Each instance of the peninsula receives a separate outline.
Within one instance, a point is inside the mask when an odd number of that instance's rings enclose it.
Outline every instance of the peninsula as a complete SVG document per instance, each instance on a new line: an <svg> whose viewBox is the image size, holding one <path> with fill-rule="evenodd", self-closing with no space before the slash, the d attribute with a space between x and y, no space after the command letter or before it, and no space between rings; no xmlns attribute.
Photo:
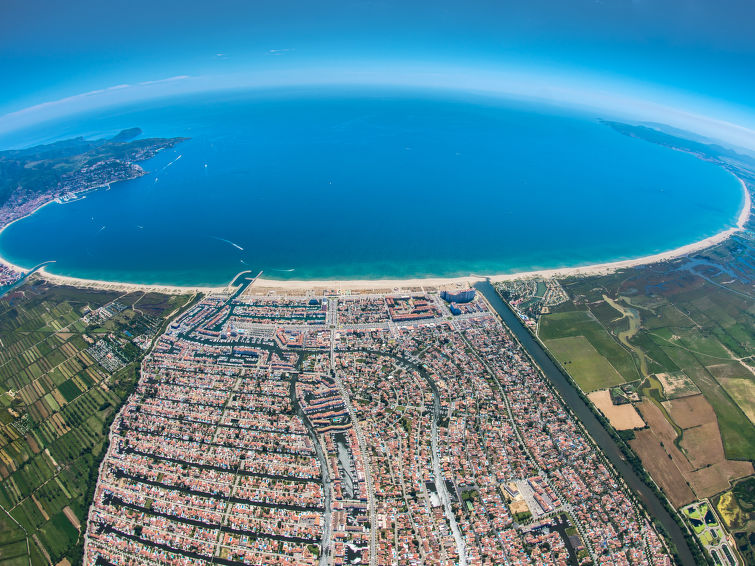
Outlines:
<svg viewBox="0 0 755 566"><path fill-rule="evenodd" d="M139 128L129 128L108 139L87 140L82 137L75 138L29 148L0 151L0 232L11 223L32 213L39 208L56 199L63 202L79 198L84 192L120 181L132 179L146 174L145 170L137 163L153 157L159 152L187 139L181 137L136 139L143 131ZM13 283L21 276L22 270L6 263L0 266L0 286Z"/></svg>

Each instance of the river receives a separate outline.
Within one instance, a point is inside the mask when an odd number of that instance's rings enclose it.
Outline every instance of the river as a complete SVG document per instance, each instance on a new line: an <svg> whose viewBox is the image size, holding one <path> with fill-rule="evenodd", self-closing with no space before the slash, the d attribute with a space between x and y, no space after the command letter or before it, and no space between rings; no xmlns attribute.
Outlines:
<svg viewBox="0 0 755 566"><path fill-rule="evenodd" d="M45 266L51 264L56 263L51 260L40 263L24 274L21 278L14 283L8 286L0 287L0 299L14 289L22 285L31 275Z"/></svg>

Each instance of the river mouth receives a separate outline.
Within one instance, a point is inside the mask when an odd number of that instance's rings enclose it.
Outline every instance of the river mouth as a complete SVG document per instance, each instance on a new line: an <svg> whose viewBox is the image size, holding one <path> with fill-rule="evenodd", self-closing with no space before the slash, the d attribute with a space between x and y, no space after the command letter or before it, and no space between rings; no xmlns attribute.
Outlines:
<svg viewBox="0 0 755 566"><path fill-rule="evenodd" d="M213 93L105 111L49 127L58 136L114 131L139 125L148 137L186 136L192 138L142 164L149 174L67 204L50 204L0 233L0 256L24 268L55 259L48 272L78 278L165 285L223 285L245 268L271 279L315 280L394 279L497 274L585 265L646 256L686 245L735 226L742 199L741 186L725 170L686 154L625 136L602 124L597 116L527 103L402 91L350 91L346 94L321 89L278 92Z"/></svg>

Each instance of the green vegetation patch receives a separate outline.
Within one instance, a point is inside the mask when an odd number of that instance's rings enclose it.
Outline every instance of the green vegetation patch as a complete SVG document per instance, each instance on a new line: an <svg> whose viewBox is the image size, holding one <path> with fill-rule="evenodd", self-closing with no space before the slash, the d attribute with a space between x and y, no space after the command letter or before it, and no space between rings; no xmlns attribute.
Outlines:
<svg viewBox="0 0 755 566"><path fill-rule="evenodd" d="M755 531L755 475L738 482L729 490L717 498L716 509L727 528L734 530L745 529L748 527L748 523L752 523L753 531Z"/></svg>
<svg viewBox="0 0 755 566"><path fill-rule="evenodd" d="M189 298L137 293L122 296L118 293L48 285L36 279L0 300L0 434L0 504L12 515L0 514L0 564L46 564L45 552L55 565L66 557L74 566L82 560L82 535L65 513L66 508L80 519L86 516L109 426L115 411L129 395L138 378L141 350L132 342L135 336L159 333L168 314L178 312L189 302ZM93 340L93 330L103 322L96 312L116 300L120 303L107 314L107 323L113 334L108 343L114 352L128 361L127 365L112 375L86 352ZM138 300L140 313L128 308Z"/></svg>
<svg viewBox="0 0 755 566"><path fill-rule="evenodd" d="M597 390L624 383L624 378L616 370L593 346L584 336L576 336L547 340L545 344L551 352L566 369L583 390L588 393Z"/></svg>
<svg viewBox="0 0 755 566"><path fill-rule="evenodd" d="M544 341L568 337L582 336L597 350L598 354L605 358L614 369L623 377L622 381L632 381L640 379L640 375L631 356L597 320L587 311L575 310L544 315L540 321L539 330L539 337Z"/></svg>
<svg viewBox="0 0 755 566"><path fill-rule="evenodd" d="M73 380L68 380L61 384L58 389L67 402L69 403L79 396L82 392L76 385Z"/></svg>
<svg viewBox="0 0 755 566"><path fill-rule="evenodd" d="M718 377L718 380L727 393L742 410L751 422L755 424L755 381L750 377ZM716 375L716 367L707 367L710 372Z"/></svg>

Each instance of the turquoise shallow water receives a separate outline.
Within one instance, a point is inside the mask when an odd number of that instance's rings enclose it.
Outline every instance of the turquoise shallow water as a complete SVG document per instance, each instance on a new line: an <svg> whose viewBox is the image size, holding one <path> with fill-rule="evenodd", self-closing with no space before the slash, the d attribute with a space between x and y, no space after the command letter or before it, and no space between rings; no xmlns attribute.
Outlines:
<svg viewBox="0 0 755 566"><path fill-rule="evenodd" d="M122 108L47 125L43 130L25 133L27 140L110 133L138 125L146 136L190 136L189 140L143 164L149 175L89 194L85 199L64 205L52 204L5 230L0 237L0 255L27 268L46 260L55 260L50 272L79 277L162 284L224 284L241 269L264 270L266 277L285 279L355 279L490 274L589 264L643 256L694 242L734 225L743 199L737 180L720 168L682 153L619 134L592 116L544 106L404 91L334 93L322 90L202 95Z"/></svg>

